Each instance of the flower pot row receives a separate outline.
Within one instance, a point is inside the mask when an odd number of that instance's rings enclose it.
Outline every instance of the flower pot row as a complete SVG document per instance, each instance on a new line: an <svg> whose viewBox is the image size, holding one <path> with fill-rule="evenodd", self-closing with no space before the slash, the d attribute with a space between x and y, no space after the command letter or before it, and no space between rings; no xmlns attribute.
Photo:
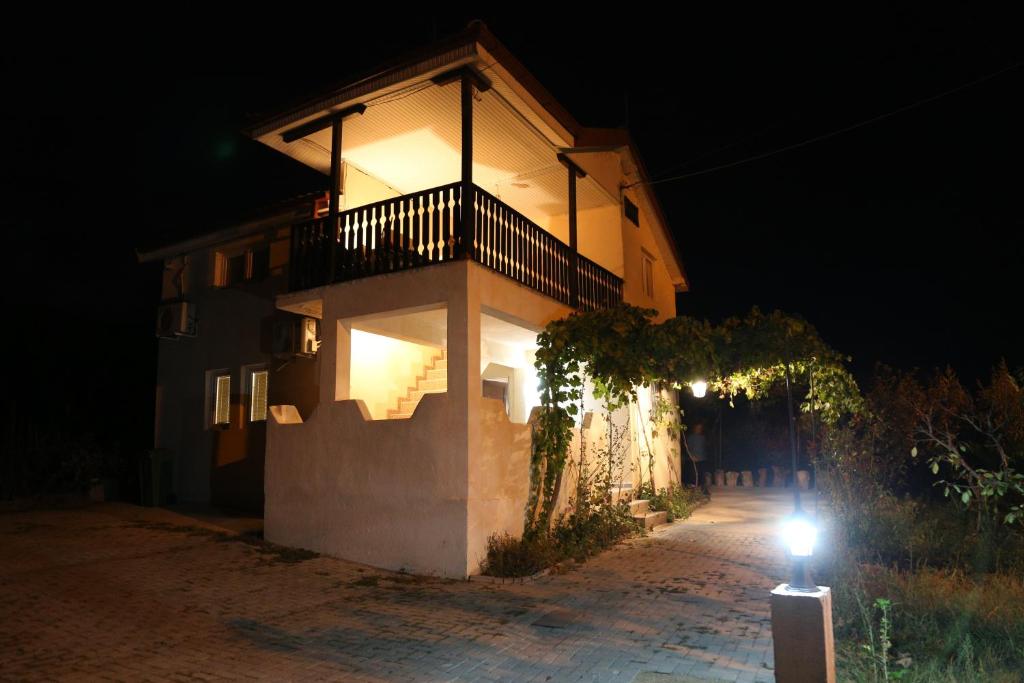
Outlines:
<svg viewBox="0 0 1024 683"><path fill-rule="evenodd" d="M769 485L769 468L759 468L755 479L753 471L747 470L737 472L718 469L713 474L705 472L705 484L709 486L728 487L776 487L781 488L793 484L790 480L790 469L775 466L771 467L771 481ZM810 472L806 470L796 470L796 483L803 490L809 489L810 483Z"/></svg>

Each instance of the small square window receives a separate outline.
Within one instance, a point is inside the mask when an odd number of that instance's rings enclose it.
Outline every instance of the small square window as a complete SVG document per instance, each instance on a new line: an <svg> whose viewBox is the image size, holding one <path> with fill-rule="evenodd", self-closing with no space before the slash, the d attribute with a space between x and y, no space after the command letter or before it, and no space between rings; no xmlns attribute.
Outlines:
<svg viewBox="0 0 1024 683"><path fill-rule="evenodd" d="M251 422L266 421L267 417L268 386L269 372L265 369L251 371L250 376L250 413L249 418Z"/></svg>
<svg viewBox="0 0 1024 683"><path fill-rule="evenodd" d="M229 374L223 374L215 377L214 385L213 408L213 425L230 425L230 402L231 383Z"/></svg>
<svg viewBox="0 0 1024 683"><path fill-rule="evenodd" d="M623 198L624 213L626 218L636 226L639 227L640 220L638 207L627 197Z"/></svg>

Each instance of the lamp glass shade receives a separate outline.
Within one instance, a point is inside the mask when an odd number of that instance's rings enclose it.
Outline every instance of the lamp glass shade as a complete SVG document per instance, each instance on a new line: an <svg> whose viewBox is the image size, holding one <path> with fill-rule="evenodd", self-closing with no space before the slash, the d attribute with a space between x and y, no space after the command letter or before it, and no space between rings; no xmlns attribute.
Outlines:
<svg viewBox="0 0 1024 683"><path fill-rule="evenodd" d="M787 520L783 526L782 537L792 557L808 557L812 555L817 533L815 525L805 517L796 516Z"/></svg>
<svg viewBox="0 0 1024 683"><path fill-rule="evenodd" d="M702 380L698 380L690 383L690 387L694 397L697 398L702 398L706 395L707 387L707 382Z"/></svg>

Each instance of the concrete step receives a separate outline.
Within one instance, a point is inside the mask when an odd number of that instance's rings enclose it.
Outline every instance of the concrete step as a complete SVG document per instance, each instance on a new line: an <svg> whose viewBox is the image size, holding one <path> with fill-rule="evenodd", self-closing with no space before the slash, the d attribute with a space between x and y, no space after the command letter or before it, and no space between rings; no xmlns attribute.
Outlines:
<svg viewBox="0 0 1024 683"><path fill-rule="evenodd" d="M431 379L419 379L415 389L426 392L437 391L447 391L447 378Z"/></svg>
<svg viewBox="0 0 1024 683"><path fill-rule="evenodd" d="M420 389L413 390L408 393L406 399L402 400L413 401L416 405L420 401L425 394L432 393L446 393L447 389L448 388L444 387L443 388L430 390Z"/></svg>
<svg viewBox="0 0 1024 683"><path fill-rule="evenodd" d="M647 514L649 511L649 500L644 499L632 500L628 503L630 514L634 517Z"/></svg>
<svg viewBox="0 0 1024 683"><path fill-rule="evenodd" d="M413 413L404 413L398 410L388 409L388 419L407 419L411 417Z"/></svg>
<svg viewBox="0 0 1024 683"><path fill-rule="evenodd" d="M641 515L633 515L633 519L646 530L649 530L658 525L668 523L668 511L660 511L658 512L651 512Z"/></svg>
<svg viewBox="0 0 1024 683"><path fill-rule="evenodd" d="M628 500L632 497L633 491L632 484L625 484L623 485L614 485L610 487L610 495L612 504L617 504L621 500Z"/></svg>
<svg viewBox="0 0 1024 683"><path fill-rule="evenodd" d="M415 410L419 402L419 398L415 399L403 398L404 399L399 399L397 412L405 414L405 413L412 414Z"/></svg>
<svg viewBox="0 0 1024 683"><path fill-rule="evenodd" d="M433 365L433 370L447 370L447 358L440 358L435 361Z"/></svg>
<svg viewBox="0 0 1024 683"><path fill-rule="evenodd" d="M447 381L447 369L428 369L426 373L426 379L429 381L435 381L442 380Z"/></svg>

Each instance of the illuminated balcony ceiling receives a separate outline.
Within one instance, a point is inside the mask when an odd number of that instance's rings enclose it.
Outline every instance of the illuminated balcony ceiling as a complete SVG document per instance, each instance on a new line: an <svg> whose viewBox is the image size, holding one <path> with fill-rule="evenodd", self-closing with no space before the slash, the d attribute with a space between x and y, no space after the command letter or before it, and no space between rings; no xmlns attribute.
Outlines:
<svg viewBox="0 0 1024 683"><path fill-rule="evenodd" d="M352 164L386 182L398 193L409 193L461 179L459 86L454 83L442 87L432 83L431 79L464 66L475 66L492 84L492 89L480 94L474 106L474 182L543 227L551 230L551 217L567 215L567 174L554 158L558 149L582 149L616 153L627 180L635 185L636 198L652 217L654 237L676 288L682 292L688 287L679 251L654 191L642 181L648 178L633 141L625 130L582 127L481 22L472 22L464 32L417 51L257 122L246 131L250 137L325 173L329 171L330 132L322 131L291 143L284 143L281 133L359 104L367 105L365 114L344 120L342 155ZM596 207L617 205L620 200L617 173L595 172L578 183L578 208L582 211ZM585 168L593 153L569 154L571 158Z"/></svg>
<svg viewBox="0 0 1024 683"><path fill-rule="evenodd" d="M442 86L426 82L369 102L365 114L348 117L343 124L342 159L388 184L401 195L459 180L461 173L461 136L460 87L457 82ZM567 169L555 159L560 148L494 89L477 94L474 106L474 149L473 182L538 223L545 225L550 217L567 214ZM331 130L325 129L279 148L322 173L329 173ZM615 204L614 188L603 188L589 176L578 182L577 201L580 210Z"/></svg>

